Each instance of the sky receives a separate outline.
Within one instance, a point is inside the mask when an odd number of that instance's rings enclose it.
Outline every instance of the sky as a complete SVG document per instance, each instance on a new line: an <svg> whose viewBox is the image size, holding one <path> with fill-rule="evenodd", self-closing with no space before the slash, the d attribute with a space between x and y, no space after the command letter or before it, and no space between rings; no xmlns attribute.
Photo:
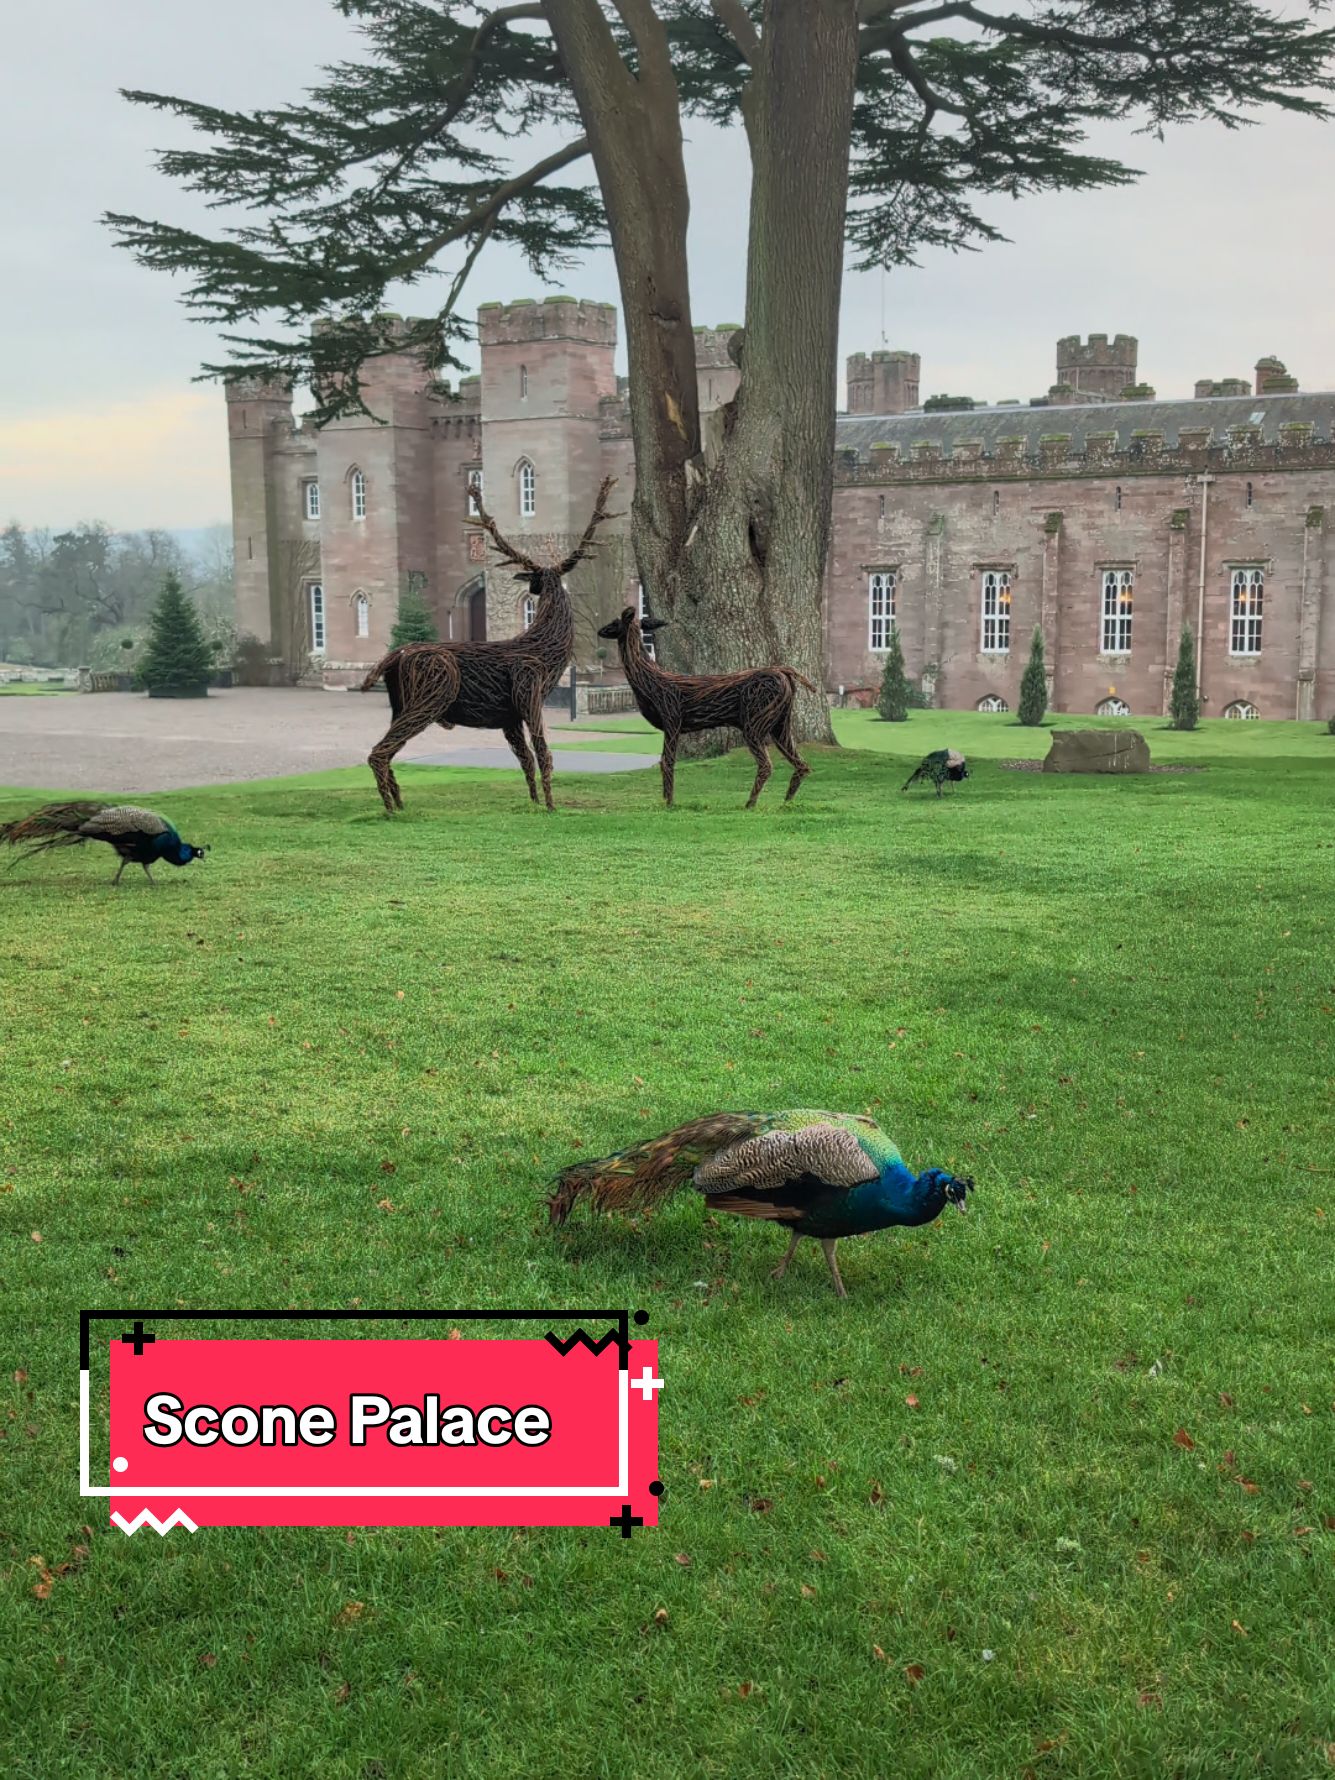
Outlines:
<svg viewBox="0 0 1335 1780"><path fill-rule="evenodd" d="M356 37L329 0L48 0L10 13L0 74L0 164L6 168L0 326L7 364L0 399L0 521L59 528L97 518L119 529L200 527L224 521L230 508L222 390L193 380L202 359L223 356L211 327L189 320L172 280L137 266L97 220L106 209L206 228L210 213L156 171L152 151L190 139L178 122L120 99L122 86L171 93L225 107L247 108L295 100L323 63L355 53ZM1104 193L1033 197L993 213L1010 243L960 255L931 252L918 270L847 275L841 317L841 352L905 347L922 354L922 389L992 400L1043 394L1055 377L1055 342L1062 335L1127 332L1140 338L1140 375L1164 396L1189 395L1197 377L1250 376L1258 356L1276 353L1307 389L1335 388L1335 234L1323 221L1335 171L1335 126L1271 113L1255 129L1183 129L1162 142L1110 130L1094 146L1145 170L1137 185ZM743 318L746 152L731 133L690 124L692 310L697 325ZM465 299L473 304L544 294L517 254L496 248L479 259ZM611 253L599 252L568 272L558 290L607 302L618 298ZM420 313L433 286L421 285L390 306Z"/></svg>

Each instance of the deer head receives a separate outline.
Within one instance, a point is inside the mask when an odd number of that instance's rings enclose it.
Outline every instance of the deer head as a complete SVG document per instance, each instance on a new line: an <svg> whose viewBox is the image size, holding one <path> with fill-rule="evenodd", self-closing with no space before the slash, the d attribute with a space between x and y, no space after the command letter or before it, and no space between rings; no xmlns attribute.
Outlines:
<svg viewBox="0 0 1335 1780"><path fill-rule="evenodd" d="M636 624L642 634L651 634L670 623L669 619L648 617L640 619L634 606L626 606L619 617L600 628L597 634L601 638L620 641L630 635Z"/></svg>
<svg viewBox="0 0 1335 1780"><path fill-rule="evenodd" d="M591 518L575 549L559 561L540 562L511 545L500 533L495 521L477 499L477 517L471 522L489 535L493 548L501 559L516 565L515 579L528 582L531 593L537 596L560 583L561 579L596 548L594 535L598 527L609 519L622 516L609 514L605 505L616 478L608 477L602 482Z"/></svg>

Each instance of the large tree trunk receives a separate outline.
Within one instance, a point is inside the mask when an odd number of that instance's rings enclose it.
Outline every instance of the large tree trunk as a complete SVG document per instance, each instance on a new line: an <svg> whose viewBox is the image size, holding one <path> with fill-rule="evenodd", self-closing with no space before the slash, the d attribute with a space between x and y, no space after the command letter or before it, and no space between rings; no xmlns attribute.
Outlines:
<svg viewBox="0 0 1335 1780"><path fill-rule="evenodd" d="M685 671L718 672L786 662L823 689L822 585L832 496L839 298L842 284L849 148L858 59L856 0L767 0L744 105L752 163L747 309L739 395L701 444L684 238L688 211L678 99L665 40L649 0L617 0L636 39L641 73L628 73L593 0L548 0L548 15L588 132L606 207L626 318L637 481L632 538L650 604L673 623L661 638L667 664ZM826 701L820 692L800 695L795 728L802 739L833 740Z"/></svg>

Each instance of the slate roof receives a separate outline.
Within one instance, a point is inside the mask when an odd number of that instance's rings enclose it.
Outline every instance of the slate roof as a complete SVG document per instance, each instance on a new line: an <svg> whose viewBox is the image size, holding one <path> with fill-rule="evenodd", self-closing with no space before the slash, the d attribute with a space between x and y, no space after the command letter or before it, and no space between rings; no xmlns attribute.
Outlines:
<svg viewBox="0 0 1335 1780"><path fill-rule="evenodd" d="M1216 397L1167 401L1151 400L1030 407L1026 405L981 407L962 412L913 412L891 416L838 415L836 449L856 449L864 462L876 442L898 444L901 461L910 458L913 446L920 441L938 443L949 456L956 444L981 439L986 456L994 455L1001 439L1023 437L1025 457L1039 456L1039 440L1043 435L1070 434L1072 454L1083 453L1088 434L1117 432L1119 451L1129 449L1135 431L1162 431L1166 449L1175 449L1182 427L1212 427L1214 443L1226 443L1230 425L1260 425L1263 443L1278 443L1278 426L1289 422L1312 423L1316 441L1335 440L1335 393L1299 393L1243 397Z"/></svg>

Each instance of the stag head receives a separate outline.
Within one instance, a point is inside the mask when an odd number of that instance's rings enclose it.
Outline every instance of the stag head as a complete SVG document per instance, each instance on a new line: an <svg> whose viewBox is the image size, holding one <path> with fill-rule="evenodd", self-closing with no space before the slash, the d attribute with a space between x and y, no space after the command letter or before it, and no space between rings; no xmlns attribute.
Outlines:
<svg viewBox="0 0 1335 1780"><path fill-rule="evenodd" d="M493 549L502 560L516 566L515 580L527 581L533 594L540 595L546 587L558 582L597 547L594 534L608 519L621 517L607 513L607 499L616 479L608 476L601 485L592 516L575 549L561 559L541 562L516 548L502 536L494 520L477 499L477 515L470 523L489 535Z"/></svg>

